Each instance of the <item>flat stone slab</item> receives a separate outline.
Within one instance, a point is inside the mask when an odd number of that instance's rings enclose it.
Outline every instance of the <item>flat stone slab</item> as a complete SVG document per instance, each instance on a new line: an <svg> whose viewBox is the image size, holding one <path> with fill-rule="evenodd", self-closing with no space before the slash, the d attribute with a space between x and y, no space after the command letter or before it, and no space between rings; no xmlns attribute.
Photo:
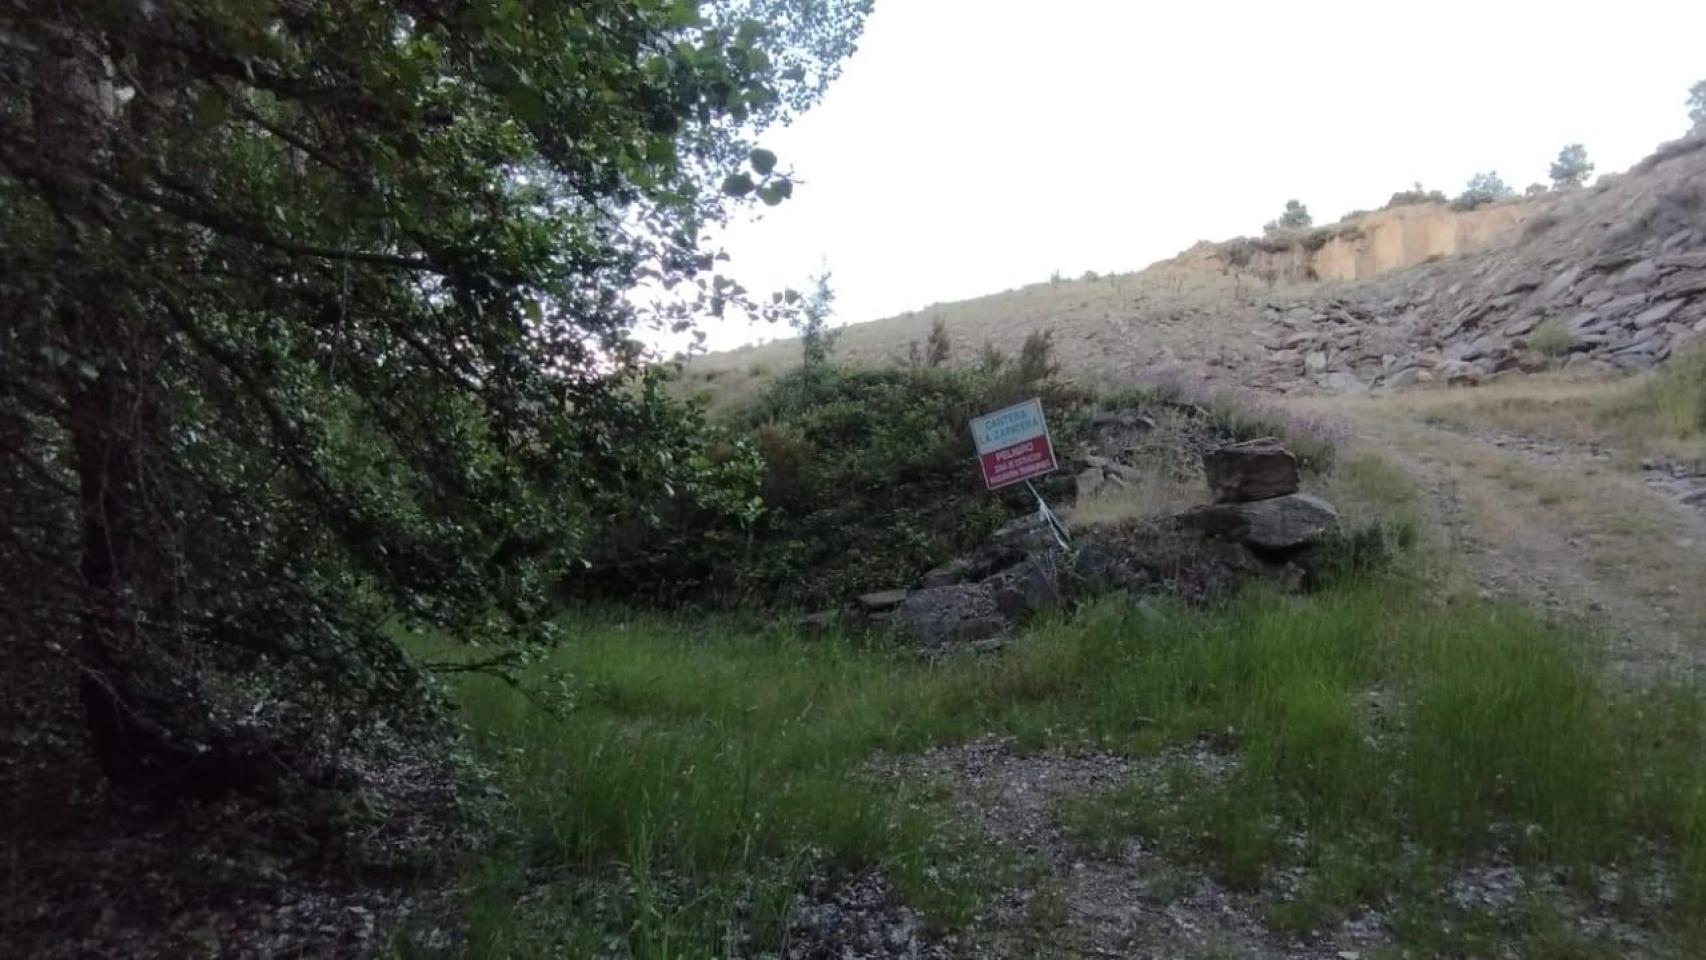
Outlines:
<svg viewBox="0 0 1706 960"><path fill-rule="evenodd" d="M905 589L893 589L864 594L858 597L857 601L861 609L869 613L875 613L891 610L901 605L907 598L909 592Z"/></svg>
<svg viewBox="0 0 1706 960"><path fill-rule="evenodd" d="M1195 508L1180 516L1180 520L1186 525L1210 535L1240 542L1262 549L1279 550L1295 548L1314 542L1337 530L1339 519L1335 508L1325 500L1309 494L1297 493L1260 501L1216 504Z"/></svg>

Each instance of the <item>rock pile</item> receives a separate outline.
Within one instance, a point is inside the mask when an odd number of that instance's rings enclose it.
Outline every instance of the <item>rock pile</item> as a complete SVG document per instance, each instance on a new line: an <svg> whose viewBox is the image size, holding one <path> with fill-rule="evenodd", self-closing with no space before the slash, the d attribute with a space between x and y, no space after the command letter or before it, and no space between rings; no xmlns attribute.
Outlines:
<svg viewBox="0 0 1706 960"><path fill-rule="evenodd" d="M1314 544L1338 529L1338 514L1331 504L1317 497L1301 493L1297 460L1275 440L1267 439L1222 446L1204 458L1205 474L1217 502L1188 511L1179 518L1183 525L1219 539L1240 543L1270 558Z"/></svg>
<svg viewBox="0 0 1706 960"><path fill-rule="evenodd" d="M1338 531L1338 512L1323 499L1301 492L1297 459L1274 439L1217 446L1202 455L1203 470L1215 501L1175 517L1147 517L1095 530L1080 531L1069 549L1063 549L1047 522L1036 513L1011 520L975 551L930 570L915 588L864 593L848 611L816 614L806 619L807 626L826 626L840 619L861 627L890 627L926 648L996 643L1028 616L1060 608L1083 594L1105 589L1166 592L1197 601L1218 595L1245 582L1263 577L1297 589L1307 581L1314 547ZM1099 470L1101 483L1126 475L1124 465L1110 459L1107 466L1087 464L1084 471ZM1086 486L1081 472L1078 487L1082 494Z"/></svg>

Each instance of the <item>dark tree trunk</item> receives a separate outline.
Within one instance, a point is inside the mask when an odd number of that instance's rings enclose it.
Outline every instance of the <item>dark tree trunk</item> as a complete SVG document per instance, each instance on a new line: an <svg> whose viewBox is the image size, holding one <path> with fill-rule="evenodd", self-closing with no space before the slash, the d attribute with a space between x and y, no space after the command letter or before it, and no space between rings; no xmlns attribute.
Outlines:
<svg viewBox="0 0 1706 960"><path fill-rule="evenodd" d="M105 274L85 246L86 237L100 228L83 218L86 197L99 191L84 171L109 159L112 137L123 135L109 68L99 41L65 34L39 50L32 108L40 148L35 175L66 230L61 262L59 317L66 350L75 361L67 365L62 391L76 477L80 533L81 618L79 696L84 708L92 758L118 790L170 799L189 793L218 794L230 784L224 772L231 751L202 692L189 638L179 621L173 557L177 520L166 489L149 474L149 451L164 438L165 423L153 359L159 346L144 314L126 316L138 300Z"/></svg>
<svg viewBox="0 0 1706 960"><path fill-rule="evenodd" d="M150 616L150 600L160 595L160 567L147 523L142 448L148 417L135 366L111 364L90 382L74 385L68 397L81 522L80 565L84 591L80 689L93 756L110 781L121 790L147 790L160 777L194 757L190 747L177 741L153 714L164 691L148 691L160 670L148 661L149 647L144 625ZM89 332L88 325L73 323L67 329Z"/></svg>

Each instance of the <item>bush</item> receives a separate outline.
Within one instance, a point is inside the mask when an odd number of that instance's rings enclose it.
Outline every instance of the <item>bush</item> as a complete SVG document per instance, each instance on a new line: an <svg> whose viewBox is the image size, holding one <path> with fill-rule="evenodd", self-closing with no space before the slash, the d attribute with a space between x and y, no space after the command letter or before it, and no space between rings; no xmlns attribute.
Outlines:
<svg viewBox="0 0 1706 960"><path fill-rule="evenodd" d="M925 362L928 367L939 367L947 364L951 354L951 342L943 318L939 316L932 319L931 329L926 341Z"/></svg>
<svg viewBox="0 0 1706 960"><path fill-rule="evenodd" d="M1477 174L1470 179L1464 192L1451 202L1452 209L1462 211L1472 210L1484 205L1508 201L1515 198L1515 191L1504 182L1494 171Z"/></svg>
<svg viewBox="0 0 1706 960"><path fill-rule="evenodd" d="M1390 209L1401 206L1428 204L1445 205L1449 200L1442 191L1435 190L1431 191L1425 190L1420 182L1416 182L1410 190L1400 191L1393 193L1383 209Z"/></svg>
<svg viewBox="0 0 1706 960"><path fill-rule="evenodd" d="M1575 340L1566 322L1558 317L1543 322L1528 338L1529 347L1549 357L1560 357L1570 352L1575 347Z"/></svg>

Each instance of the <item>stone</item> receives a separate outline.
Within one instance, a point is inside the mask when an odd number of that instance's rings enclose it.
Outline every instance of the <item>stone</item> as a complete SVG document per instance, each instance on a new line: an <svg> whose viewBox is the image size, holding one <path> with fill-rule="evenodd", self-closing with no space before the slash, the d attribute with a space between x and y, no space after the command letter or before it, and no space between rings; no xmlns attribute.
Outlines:
<svg viewBox="0 0 1706 960"><path fill-rule="evenodd" d="M1706 292L1706 272L1691 274L1679 274L1667 279L1656 294L1656 299L1684 299Z"/></svg>
<svg viewBox="0 0 1706 960"><path fill-rule="evenodd" d="M1580 279L1584 268L1579 264L1569 268L1558 275L1542 290L1539 296L1542 301L1551 301L1556 299L1571 288Z"/></svg>
<svg viewBox="0 0 1706 960"><path fill-rule="evenodd" d="M1121 428L1143 430L1153 429L1156 425L1154 420L1147 416L1128 411L1097 411L1092 417L1092 429Z"/></svg>
<svg viewBox="0 0 1706 960"><path fill-rule="evenodd" d="M951 560L928 571L921 580L921 585L927 588L953 585L972 578L976 571L977 565L971 559L962 557Z"/></svg>
<svg viewBox="0 0 1706 960"><path fill-rule="evenodd" d="M1037 556L1021 565L999 575L993 588L995 605L1002 615L1012 619L1056 609L1063 604L1059 585L1057 554L1045 553Z"/></svg>
<svg viewBox="0 0 1706 960"><path fill-rule="evenodd" d="M1571 333L1575 334L1582 333L1603 325L1602 315L1598 311L1588 310L1573 315L1567 322L1567 326Z"/></svg>
<svg viewBox="0 0 1706 960"><path fill-rule="evenodd" d="M1638 262L1627 268L1616 280L1617 286L1624 287L1644 286L1650 283L1658 277L1659 269L1657 261L1649 258Z"/></svg>
<svg viewBox="0 0 1706 960"><path fill-rule="evenodd" d="M1666 300L1654 305L1635 317L1634 324L1637 328L1643 329L1655 326L1666 321L1684 305L1684 300Z"/></svg>
<svg viewBox="0 0 1706 960"><path fill-rule="evenodd" d="M857 598L858 605L865 613L878 613L891 610L899 606L906 600L909 591L905 589L893 589L863 594Z"/></svg>
<svg viewBox="0 0 1706 960"><path fill-rule="evenodd" d="M1418 367L1409 367L1395 373L1386 379L1385 384L1388 388L1396 390L1432 381L1433 377L1431 373Z"/></svg>
<svg viewBox="0 0 1706 960"><path fill-rule="evenodd" d="M1253 501L1293 494L1299 490L1299 474L1296 458L1277 441L1266 439L1225 445L1204 455L1203 462L1207 481L1211 492L1218 503Z"/></svg>
<svg viewBox="0 0 1706 960"><path fill-rule="evenodd" d="M997 552L1029 553L1052 548L1054 544L1054 535L1047 522L1036 513L1028 513L1004 524L991 535L990 545Z"/></svg>
<svg viewBox="0 0 1706 960"><path fill-rule="evenodd" d="M1325 375L1321 385L1332 393L1344 395L1355 395L1366 393L1368 388L1359 377L1352 373L1345 371L1336 371Z"/></svg>
<svg viewBox="0 0 1706 960"><path fill-rule="evenodd" d="M1305 369L1310 373L1317 373L1325 371L1328 362L1325 352L1321 351L1312 351L1305 356Z"/></svg>
<svg viewBox="0 0 1706 960"><path fill-rule="evenodd" d="M1311 494L1293 493L1288 495L1250 502L1220 503L1195 508L1180 516L1181 523L1208 535L1239 542L1262 550L1288 550L1312 543L1337 530L1339 519L1336 509L1328 502Z"/></svg>
<svg viewBox="0 0 1706 960"><path fill-rule="evenodd" d="M1449 385L1475 385L1481 383L1487 375L1478 365L1464 361L1449 361L1439 368L1439 376Z"/></svg>
<svg viewBox="0 0 1706 960"><path fill-rule="evenodd" d="M1511 337L1520 336L1530 332L1541 322L1541 316L1537 314L1530 314L1519 318L1506 325L1502 330L1505 335Z"/></svg>
<svg viewBox="0 0 1706 960"><path fill-rule="evenodd" d="M1592 308L1599 307L1613 301L1616 295L1612 290L1604 289L1599 289L1583 297L1581 305L1586 308Z"/></svg>
<svg viewBox="0 0 1706 960"><path fill-rule="evenodd" d="M1706 270L1706 251L1695 251L1687 253L1662 255L1657 260L1657 265L1660 269L1668 271L1675 270Z"/></svg>
<svg viewBox="0 0 1706 960"><path fill-rule="evenodd" d="M1104 472L1100 467L1091 466L1078 473L1075 478L1076 494L1080 500L1091 498L1101 491L1105 485L1106 479Z"/></svg>
<svg viewBox="0 0 1706 960"><path fill-rule="evenodd" d="M991 587L985 583L970 583L914 590L895 611L892 622L895 627L917 642L933 645L988 639L1004 631L1008 622L999 614Z"/></svg>
<svg viewBox="0 0 1706 960"><path fill-rule="evenodd" d="M1647 296L1644 292L1615 298L1604 303L1599 310L1602 315L1608 317L1616 317L1637 312L1647 304Z"/></svg>

